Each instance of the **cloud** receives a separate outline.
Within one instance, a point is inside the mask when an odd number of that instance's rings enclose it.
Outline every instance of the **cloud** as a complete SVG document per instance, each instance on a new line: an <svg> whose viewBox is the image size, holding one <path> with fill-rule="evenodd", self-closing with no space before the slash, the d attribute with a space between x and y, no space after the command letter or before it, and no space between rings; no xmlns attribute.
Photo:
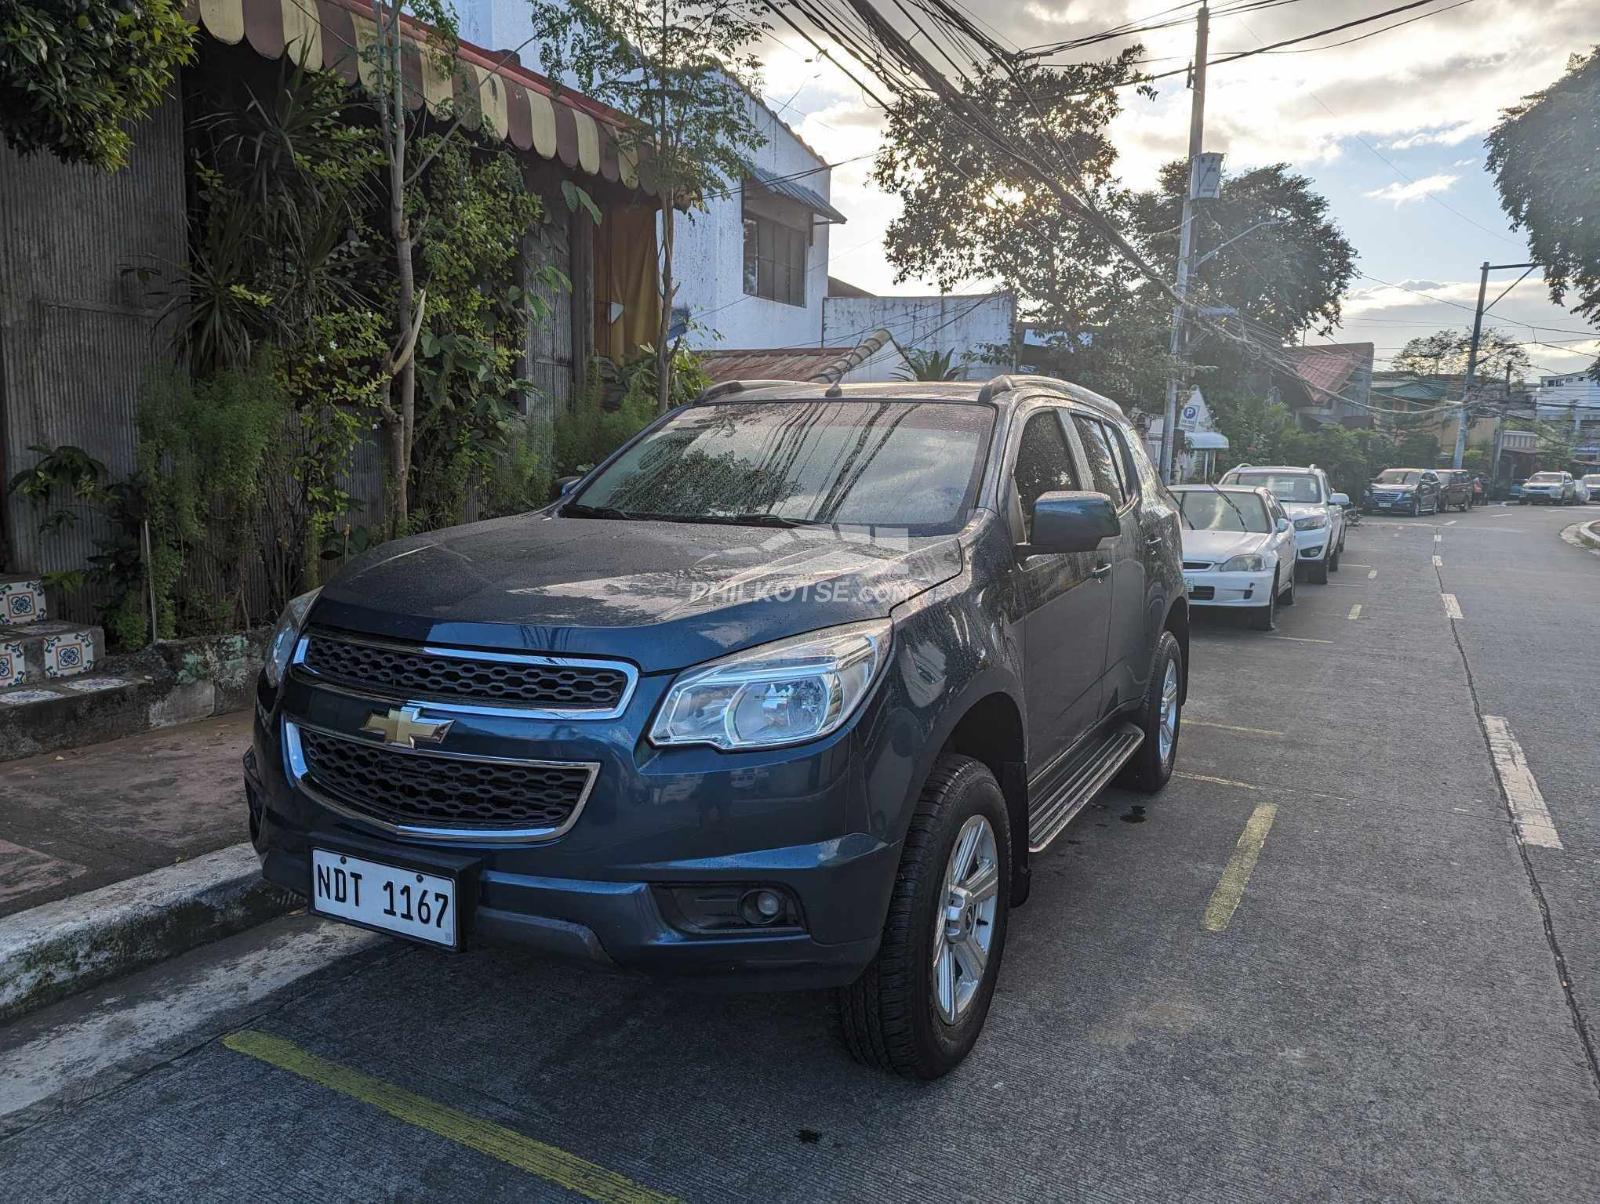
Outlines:
<svg viewBox="0 0 1600 1204"><path fill-rule="evenodd" d="M1453 174L1436 174L1407 182L1398 182L1364 193L1368 198L1392 201L1396 207L1421 200L1429 196L1448 191L1460 177Z"/></svg>

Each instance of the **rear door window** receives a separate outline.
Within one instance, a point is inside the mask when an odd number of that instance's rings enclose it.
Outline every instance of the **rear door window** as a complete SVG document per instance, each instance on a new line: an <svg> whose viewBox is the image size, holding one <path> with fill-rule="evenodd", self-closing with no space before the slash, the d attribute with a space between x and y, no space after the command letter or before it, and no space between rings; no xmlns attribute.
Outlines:
<svg viewBox="0 0 1600 1204"><path fill-rule="evenodd" d="M1128 497L1117 465L1121 457L1112 441L1112 434L1101 421L1079 414L1074 414L1073 419L1083 446L1095 490L1110 496L1116 509L1121 509Z"/></svg>

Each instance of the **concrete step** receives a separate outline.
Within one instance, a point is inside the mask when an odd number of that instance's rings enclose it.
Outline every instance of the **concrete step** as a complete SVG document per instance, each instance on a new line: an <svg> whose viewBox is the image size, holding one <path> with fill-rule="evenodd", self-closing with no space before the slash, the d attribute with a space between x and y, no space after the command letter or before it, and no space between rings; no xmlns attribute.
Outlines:
<svg viewBox="0 0 1600 1204"><path fill-rule="evenodd" d="M93 669L104 646L103 632L98 626L38 620L24 624L0 624L0 689L26 685L38 685L83 674Z"/></svg>
<svg viewBox="0 0 1600 1204"><path fill-rule="evenodd" d="M0 575L0 623L11 625L25 625L44 621L47 617L47 607L42 580L26 575Z"/></svg>

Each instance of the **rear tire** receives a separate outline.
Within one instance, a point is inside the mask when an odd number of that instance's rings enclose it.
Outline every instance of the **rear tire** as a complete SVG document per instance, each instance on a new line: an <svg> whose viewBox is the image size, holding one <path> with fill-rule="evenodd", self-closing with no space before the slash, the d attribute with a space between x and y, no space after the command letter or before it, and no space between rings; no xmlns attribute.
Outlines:
<svg viewBox="0 0 1600 1204"><path fill-rule="evenodd" d="M1183 697L1185 665L1180 645L1171 631L1163 631L1157 646L1151 675L1144 700L1131 720L1144 731L1145 739L1131 759L1124 765L1115 782L1118 786L1146 793L1157 793L1165 787L1173 771L1181 725L1181 701ZM1169 682L1169 669L1175 670L1175 677Z"/></svg>
<svg viewBox="0 0 1600 1204"><path fill-rule="evenodd" d="M938 760L923 789L907 833L879 951L860 978L835 993L839 1035L850 1054L861 1063L914 1079L935 1080L955 1068L973 1047L983 1028L1003 954L1011 892L1009 816L1003 794L988 767L968 757L947 754ZM978 831L972 855L974 870L987 885L983 900L965 907L960 922L946 918L956 899L977 899L976 891L958 897L949 878L959 839L970 831ZM989 940L979 974L965 975L977 955L970 951L985 926ZM950 950L948 984L936 980L936 963L943 967L945 949ZM947 984L954 1022L943 1013L939 988ZM974 918L990 900L994 905L987 921ZM949 940L950 924L961 930L961 938ZM977 855L986 849L981 833L988 833L987 862ZM959 875L954 885L978 878Z"/></svg>

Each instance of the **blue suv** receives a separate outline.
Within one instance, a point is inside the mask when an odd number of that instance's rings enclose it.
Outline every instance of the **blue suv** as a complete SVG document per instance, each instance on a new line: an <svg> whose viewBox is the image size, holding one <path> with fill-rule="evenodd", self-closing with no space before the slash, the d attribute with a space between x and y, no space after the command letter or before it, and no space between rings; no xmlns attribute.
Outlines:
<svg viewBox="0 0 1600 1204"><path fill-rule="evenodd" d="M288 607L272 639L245 768L251 834L269 880L306 895L314 912L450 949L499 943L738 988L838 988L844 1042L859 1059L913 1077L936 1078L957 1064L979 1036L999 969L1011 910L1028 896L1029 864L1107 782L1157 792L1172 772L1188 678L1188 608L1180 565L1179 512L1119 407L1094 393L1049 379L1002 376L986 384L731 382L660 418L541 511L410 537L373 550Z"/></svg>

